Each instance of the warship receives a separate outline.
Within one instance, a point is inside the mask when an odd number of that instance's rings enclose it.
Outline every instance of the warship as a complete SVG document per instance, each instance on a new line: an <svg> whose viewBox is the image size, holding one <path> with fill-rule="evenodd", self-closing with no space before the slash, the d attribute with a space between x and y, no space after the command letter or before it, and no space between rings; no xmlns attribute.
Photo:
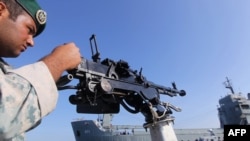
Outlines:
<svg viewBox="0 0 250 141"><path fill-rule="evenodd" d="M224 135L224 128L223 130L224 125L250 125L250 93L247 94L247 98L240 93L235 93L231 84L228 77L224 83L226 88L230 89L230 93L220 99L219 100L219 104L217 108L220 124L220 128L184 129L173 129L178 141L223 141ZM76 141L152 141L151 134L141 125L112 125L111 121L113 114L103 114L103 118L96 120L82 120L72 121L71 123L74 135Z"/></svg>

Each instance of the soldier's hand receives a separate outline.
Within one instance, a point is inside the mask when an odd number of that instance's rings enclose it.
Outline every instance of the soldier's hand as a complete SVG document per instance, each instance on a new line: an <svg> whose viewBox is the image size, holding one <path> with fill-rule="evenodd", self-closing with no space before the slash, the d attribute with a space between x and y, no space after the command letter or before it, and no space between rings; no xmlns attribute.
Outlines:
<svg viewBox="0 0 250 141"><path fill-rule="evenodd" d="M73 43L66 43L64 44L59 46L54 49L51 54L53 55L56 60L58 60L58 65L60 64L63 69L66 70L71 70L77 67L77 66L81 61L81 56L79 48Z"/></svg>
<svg viewBox="0 0 250 141"><path fill-rule="evenodd" d="M55 81L57 81L65 70L71 70L75 68L80 64L81 60L81 56L79 48L73 43L65 43L65 44L58 46L48 55L45 57L41 59L48 67Z"/></svg>

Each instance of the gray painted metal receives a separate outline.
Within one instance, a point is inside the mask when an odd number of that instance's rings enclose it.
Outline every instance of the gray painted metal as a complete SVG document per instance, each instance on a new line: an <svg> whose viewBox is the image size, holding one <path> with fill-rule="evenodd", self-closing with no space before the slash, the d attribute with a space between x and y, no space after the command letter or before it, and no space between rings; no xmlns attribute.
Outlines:
<svg viewBox="0 0 250 141"><path fill-rule="evenodd" d="M119 128L107 130L108 129L102 129L100 125L99 126L97 121L91 120L82 120L78 121L73 121L72 124L71 122L75 137L75 141L152 141L151 138L149 131L148 133L141 125L141 128L134 129L132 128ZM223 129L219 128L204 128L202 129L174 129L175 133L177 137L178 141L202 141L202 139L209 139L209 141L213 138L213 141L218 141L223 138ZM126 127L131 127L127 125ZM133 125L130 126L133 127Z"/></svg>

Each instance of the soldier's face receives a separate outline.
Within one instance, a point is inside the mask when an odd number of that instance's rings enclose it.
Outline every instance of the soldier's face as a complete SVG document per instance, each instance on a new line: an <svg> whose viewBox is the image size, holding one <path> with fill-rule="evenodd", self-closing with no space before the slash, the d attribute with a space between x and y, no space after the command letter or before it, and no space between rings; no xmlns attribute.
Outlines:
<svg viewBox="0 0 250 141"><path fill-rule="evenodd" d="M36 27L35 23L31 17L31 16L26 13L23 14L18 16L16 20L14 21L8 17L8 10L6 10L6 13L0 13L0 57L17 57L29 47L32 47L34 44L33 36L35 35L36 31Z"/></svg>

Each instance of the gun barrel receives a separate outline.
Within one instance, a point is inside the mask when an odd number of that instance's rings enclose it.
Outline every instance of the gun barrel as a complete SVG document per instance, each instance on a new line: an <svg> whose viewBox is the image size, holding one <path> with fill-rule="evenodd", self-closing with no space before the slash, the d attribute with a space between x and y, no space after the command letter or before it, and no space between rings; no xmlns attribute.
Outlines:
<svg viewBox="0 0 250 141"><path fill-rule="evenodd" d="M163 94L170 95L168 96L174 97L172 96L177 96L178 93L180 96L185 96L186 94L187 93L183 90L180 90L176 89L176 86L173 88L162 86L155 84L151 82L149 85L151 86L149 87L155 87L153 88L157 89L158 93Z"/></svg>

